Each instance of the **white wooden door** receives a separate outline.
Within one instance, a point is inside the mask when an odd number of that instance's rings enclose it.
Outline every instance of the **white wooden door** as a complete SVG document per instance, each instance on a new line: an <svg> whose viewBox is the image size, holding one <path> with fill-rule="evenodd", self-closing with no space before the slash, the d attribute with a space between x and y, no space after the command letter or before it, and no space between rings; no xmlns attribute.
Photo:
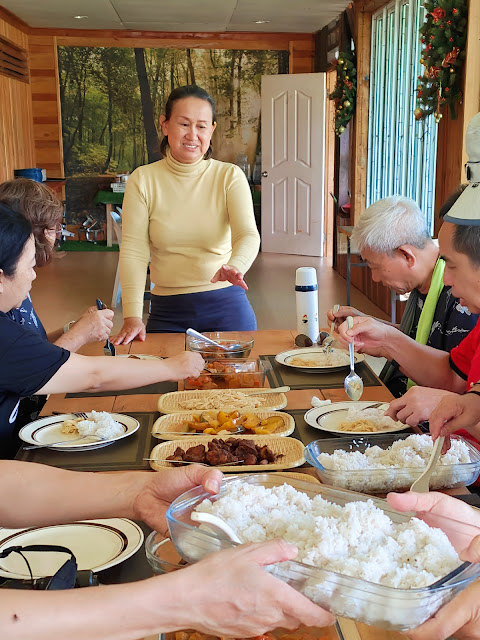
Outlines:
<svg viewBox="0 0 480 640"><path fill-rule="evenodd" d="M326 94L324 73L262 76L261 120L262 138L262 251L314 256L324 256L324 169L325 147L325 104Z"/></svg>

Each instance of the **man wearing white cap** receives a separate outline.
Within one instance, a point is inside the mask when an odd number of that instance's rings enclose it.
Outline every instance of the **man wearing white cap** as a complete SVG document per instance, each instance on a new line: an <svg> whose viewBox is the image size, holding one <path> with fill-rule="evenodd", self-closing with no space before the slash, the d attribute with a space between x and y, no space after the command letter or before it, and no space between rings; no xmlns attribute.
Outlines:
<svg viewBox="0 0 480 640"><path fill-rule="evenodd" d="M431 413L441 398L447 395L463 394L471 390L480 393L480 387L476 383L480 381L480 322L458 346L449 353L412 342L398 341L390 334L372 331L367 318L354 318L354 327L348 331L345 322L339 329L340 335L350 342L354 338L357 349L396 360L404 372L418 384L424 386L410 389L403 397L392 402L388 414L409 424L416 424L422 420L429 419ZM445 217L439 236L440 254L445 261L444 284L452 287L452 293L473 313L480 313L480 113L473 118L468 127L466 137L466 146L469 157L467 172L469 184ZM480 437L480 427L470 425L467 430L473 435Z"/></svg>

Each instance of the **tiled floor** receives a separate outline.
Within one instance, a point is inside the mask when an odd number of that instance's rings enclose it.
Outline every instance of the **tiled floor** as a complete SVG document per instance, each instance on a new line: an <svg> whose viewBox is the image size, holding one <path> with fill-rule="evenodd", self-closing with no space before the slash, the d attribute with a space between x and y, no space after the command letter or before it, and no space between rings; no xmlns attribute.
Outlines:
<svg viewBox="0 0 480 640"><path fill-rule="evenodd" d="M76 318L89 306L95 304L95 299L99 298L109 305L111 298L118 257L118 253L100 252L69 252L56 255L50 266L38 269L31 295L36 309L48 332ZM260 253L246 278L250 288L248 294L257 316L258 329L274 329L295 328L295 268L302 266L314 266L317 270L319 286L319 313L320 325L326 325L326 311L336 303L345 303L345 280L332 269L327 259L265 253ZM352 304L363 311L385 319L389 317L353 287L352 292ZM116 310L113 334L122 326L121 306Z"/></svg>

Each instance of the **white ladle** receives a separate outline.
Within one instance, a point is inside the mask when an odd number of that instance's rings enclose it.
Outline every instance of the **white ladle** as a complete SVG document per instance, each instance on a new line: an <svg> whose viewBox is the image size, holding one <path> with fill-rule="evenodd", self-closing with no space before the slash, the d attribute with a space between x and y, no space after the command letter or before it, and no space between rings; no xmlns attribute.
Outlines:
<svg viewBox="0 0 480 640"><path fill-rule="evenodd" d="M207 531L210 529L214 534L220 531L230 540L233 542L241 544L241 541L233 529L223 520L215 515L203 512L195 512L195 511L190 514L190 518L194 521L202 523Z"/></svg>

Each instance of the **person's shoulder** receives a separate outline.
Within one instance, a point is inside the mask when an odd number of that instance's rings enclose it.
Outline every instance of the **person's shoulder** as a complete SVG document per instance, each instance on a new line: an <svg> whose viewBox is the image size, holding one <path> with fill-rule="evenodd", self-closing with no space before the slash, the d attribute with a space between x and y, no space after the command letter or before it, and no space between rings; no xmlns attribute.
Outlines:
<svg viewBox="0 0 480 640"><path fill-rule="evenodd" d="M163 159L162 159L146 165L142 165L136 168L130 175L129 179L134 181L156 175L166 164Z"/></svg>

